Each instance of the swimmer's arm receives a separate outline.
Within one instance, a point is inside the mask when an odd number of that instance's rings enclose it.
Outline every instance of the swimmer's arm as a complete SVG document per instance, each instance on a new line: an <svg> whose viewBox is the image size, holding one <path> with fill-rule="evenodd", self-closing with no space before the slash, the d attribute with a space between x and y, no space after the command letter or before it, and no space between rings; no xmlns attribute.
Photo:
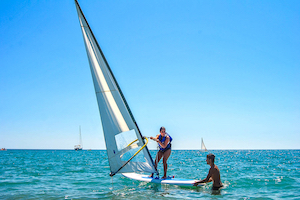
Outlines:
<svg viewBox="0 0 300 200"><path fill-rule="evenodd" d="M210 169L208 174L206 178L202 180L198 181L197 180L194 184L194 186L196 186L200 183L202 183L211 182L212 180L211 176L212 172L211 171L213 170Z"/></svg>

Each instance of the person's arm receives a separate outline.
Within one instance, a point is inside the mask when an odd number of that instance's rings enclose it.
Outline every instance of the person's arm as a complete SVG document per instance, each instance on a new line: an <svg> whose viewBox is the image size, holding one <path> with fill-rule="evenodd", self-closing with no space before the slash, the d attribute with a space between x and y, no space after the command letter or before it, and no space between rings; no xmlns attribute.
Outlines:
<svg viewBox="0 0 300 200"><path fill-rule="evenodd" d="M158 134L156 137L151 137L149 138L155 141L157 141L159 136Z"/></svg>
<svg viewBox="0 0 300 200"><path fill-rule="evenodd" d="M170 140L169 136L167 136L165 141L164 144L162 143L161 142L158 138L160 136L158 135L155 141L157 141L160 145L162 148L166 148Z"/></svg>
<svg viewBox="0 0 300 200"><path fill-rule="evenodd" d="M194 186L196 186L200 183L202 183L211 182L212 180L211 175L211 171L213 170L210 169L208 174L206 178L202 180L198 181L197 180L194 184Z"/></svg>

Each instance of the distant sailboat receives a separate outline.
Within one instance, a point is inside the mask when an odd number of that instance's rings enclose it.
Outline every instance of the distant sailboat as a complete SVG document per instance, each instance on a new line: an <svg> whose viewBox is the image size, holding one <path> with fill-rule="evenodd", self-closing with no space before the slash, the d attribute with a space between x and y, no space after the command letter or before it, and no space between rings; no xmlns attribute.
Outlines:
<svg viewBox="0 0 300 200"><path fill-rule="evenodd" d="M203 138L201 138L201 150L203 151L207 151L207 149L203 141Z"/></svg>
<svg viewBox="0 0 300 200"><path fill-rule="evenodd" d="M79 144L74 146L74 150L78 151L76 150L82 150L83 146L82 143L81 132L81 128L79 125Z"/></svg>

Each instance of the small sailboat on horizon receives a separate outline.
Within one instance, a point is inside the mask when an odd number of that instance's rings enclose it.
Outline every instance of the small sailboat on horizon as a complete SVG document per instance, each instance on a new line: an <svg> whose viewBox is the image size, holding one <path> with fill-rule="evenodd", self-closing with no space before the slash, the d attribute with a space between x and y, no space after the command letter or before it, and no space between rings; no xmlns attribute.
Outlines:
<svg viewBox="0 0 300 200"><path fill-rule="evenodd" d="M81 126L79 126L79 144L78 144L74 146L74 150L79 151L77 150L82 150L83 148L81 134Z"/></svg>
<svg viewBox="0 0 300 200"><path fill-rule="evenodd" d="M201 138L201 150L203 151L207 151L207 149L203 141L203 138Z"/></svg>

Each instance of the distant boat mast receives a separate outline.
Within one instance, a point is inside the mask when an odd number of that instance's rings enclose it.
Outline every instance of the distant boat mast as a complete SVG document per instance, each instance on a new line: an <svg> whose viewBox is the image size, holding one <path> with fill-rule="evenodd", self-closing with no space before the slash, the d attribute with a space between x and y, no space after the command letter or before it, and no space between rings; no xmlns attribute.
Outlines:
<svg viewBox="0 0 300 200"><path fill-rule="evenodd" d="M82 144L81 131L81 126L79 126L79 144L74 146L74 148L77 152L77 150L82 150L83 146Z"/></svg>

